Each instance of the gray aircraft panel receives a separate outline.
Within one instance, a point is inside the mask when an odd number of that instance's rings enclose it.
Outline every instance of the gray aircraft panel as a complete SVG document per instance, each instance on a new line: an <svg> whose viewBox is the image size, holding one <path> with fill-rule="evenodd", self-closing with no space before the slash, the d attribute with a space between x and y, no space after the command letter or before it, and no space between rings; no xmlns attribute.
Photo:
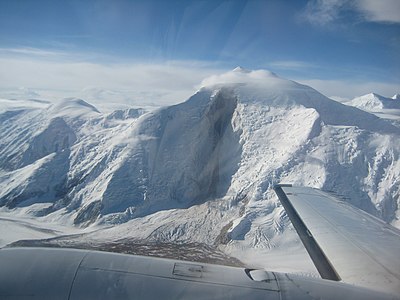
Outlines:
<svg viewBox="0 0 400 300"><path fill-rule="evenodd" d="M52 248L2 248L0 252L0 299L28 299L32 300L53 299L75 300L108 299L294 299L336 299L340 298L363 299L390 299L395 298L383 293L328 280L304 277L261 270L255 270L166 259L93 251Z"/></svg>
<svg viewBox="0 0 400 300"><path fill-rule="evenodd" d="M256 299L279 299L279 290L274 275L269 275L274 279L268 282L260 282L251 280L242 268L178 261L149 257L113 254L113 259L109 260L109 253L93 252L83 260L77 274L71 294L71 299L128 299L133 298L164 299L167 294L169 299L183 299L189 295L193 298L212 299L236 299L240 297ZM116 282L112 287L107 282Z"/></svg>
<svg viewBox="0 0 400 300"><path fill-rule="evenodd" d="M87 253L86 251L78 250L71 250L66 253L55 251L52 249L43 248L39 251L32 250L31 248L20 248L16 249L0 249L0 299L50 299L48 300L68 299L75 275L81 262Z"/></svg>
<svg viewBox="0 0 400 300"><path fill-rule="evenodd" d="M0 299L28 299L32 300L53 299L75 300L82 299L253 299L399 299L399 274L400 270L398 256L400 246L399 231L371 216L329 195L314 189L278 186L276 190L290 217L323 277L335 280L341 279L347 283L280 273L167 259L95 251L53 248L0 248Z"/></svg>
<svg viewBox="0 0 400 300"><path fill-rule="evenodd" d="M282 185L277 187L279 195L279 187L285 194L288 201L307 229L306 235L315 240L330 264L341 280L356 285L392 293L396 295L400 295L400 232L396 229L380 220L354 207L330 194L311 188ZM299 231L299 235L304 234Z"/></svg>

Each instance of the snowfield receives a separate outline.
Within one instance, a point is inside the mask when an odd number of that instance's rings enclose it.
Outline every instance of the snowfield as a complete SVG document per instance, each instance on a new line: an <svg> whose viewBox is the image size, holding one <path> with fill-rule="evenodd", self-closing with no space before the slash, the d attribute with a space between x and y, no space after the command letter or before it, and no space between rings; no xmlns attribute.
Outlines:
<svg viewBox="0 0 400 300"><path fill-rule="evenodd" d="M205 79L200 90L185 102L151 111L144 109L126 109L104 114L84 100L71 98L55 103L33 100L20 101L0 100L0 190L0 224L26 217L50 226L64 226L59 235L81 232L70 239L100 243L111 243L125 239L155 243L198 244L219 249L253 267L264 267L270 270L315 274L316 272L272 188L277 183L282 182L315 187L342 195L344 199L399 228L400 160L400 124L397 116L400 99L380 100L385 106L379 107L361 97L343 105L328 98L311 88L283 78L264 70L251 71L237 68L230 72ZM31 239L55 237L59 234L32 234ZM390 118L385 118L385 109L390 109ZM9 230L1 225L1 232Z"/></svg>

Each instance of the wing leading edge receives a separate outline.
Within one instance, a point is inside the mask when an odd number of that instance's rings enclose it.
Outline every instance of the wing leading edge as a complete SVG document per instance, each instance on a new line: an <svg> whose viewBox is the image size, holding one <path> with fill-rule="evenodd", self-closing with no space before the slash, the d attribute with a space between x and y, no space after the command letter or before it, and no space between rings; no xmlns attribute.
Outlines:
<svg viewBox="0 0 400 300"><path fill-rule="evenodd" d="M396 295L400 295L400 231L363 211L356 208L334 196L316 189L305 187L297 187L281 184L274 188L279 198L322 278L344 282L385 292Z"/></svg>

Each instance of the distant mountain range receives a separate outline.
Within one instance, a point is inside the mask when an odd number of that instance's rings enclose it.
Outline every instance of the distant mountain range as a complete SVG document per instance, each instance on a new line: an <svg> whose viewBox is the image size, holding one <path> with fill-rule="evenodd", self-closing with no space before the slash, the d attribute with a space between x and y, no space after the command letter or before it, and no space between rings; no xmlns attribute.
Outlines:
<svg viewBox="0 0 400 300"><path fill-rule="evenodd" d="M126 237L150 241L203 243L209 245L221 245L230 251L241 248L264 249L290 247L299 243L272 189L275 183L284 182L321 188L342 195L345 200L400 228L399 196L400 192L400 126L398 120L381 118L369 112L383 109L400 110L398 95L393 99L371 94L354 99L345 105L330 99L311 88L262 70L251 71L238 68L230 72L204 80L202 88L185 102L151 111L140 109L118 110L106 115L84 100L71 98L56 103L29 100L23 101L0 100L0 205L15 211L23 209L25 213L43 219L84 227L96 225L115 225L101 232L104 236L114 239Z"/></svg>

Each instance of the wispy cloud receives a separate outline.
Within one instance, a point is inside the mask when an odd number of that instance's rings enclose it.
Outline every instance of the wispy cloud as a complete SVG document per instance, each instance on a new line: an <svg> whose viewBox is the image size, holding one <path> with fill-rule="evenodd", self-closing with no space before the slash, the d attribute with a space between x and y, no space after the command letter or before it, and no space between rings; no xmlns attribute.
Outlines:
<svg viewBox="0 0 400 300"><path fill-rule="evenodd" d="M56 97L88 97L85 99L97 102L123 102L127 104L156 105L160 106L182 102L194 93L203 79L213 74L225 71L213 63L209 64L203 62L189 61L174 61L155 63L110 63L90 62L79 59L72 59L73 55L66 55L33 48L9 49L2 48L0 52L0 89L8 89L23 87L29 88L35 91L50 91ZM10 57L9 53L18 54ZM44 96L49 94L44 92Z"/></svg>
<svg viewBox="0 0 400 300"><path fill-rule="evenodd" d="M303 12L302 13L302 17L309 22L316 25L325 25L332 22L336 20L340 17L342 11L347 8L348 0L310 0L307 4Z"/></svg>
<svg viewBox="0 0 400 300"><path fill-rule="evenodd" d="M347 80L331 80L309 79L295 78L296 81L306 85L309 85L323 94L329 97L352 99L355 97L367 94L372 92L380 94L387 97L391 97L395 94L400 92L400 87L398 84L385 82L373 81L368 81L362 82Z"/></svg>
<svg viewBox="0 0 400 300"><path fill-rule="evenodd" d="M400 23L400 0L357 0L356 3L356 7L359 11L367 21L377 22Z"/></svg>
<svg viewBox="0 0 400 300"><path fill-rule="evenodd" d="M400 0L357 0L353 1L349 0L309 0L301 15L304 19L310 23L319 26L325 26L341 19L345 13L351 11L357 15L359 19L369 22L392 23L400 23Z"/></svg>
<svg viewBox="0 0 400 300"><path fill-rule="evenodd" d="M118 105L147 105L158 106L174 104L185 100L193 94L200 86L204 79L216 74L226 73L227 69L220 66L217 62L191 61L183 61L179 60L155 63L113 63L89 62L83 59L85 55L58 52L33 48L16 48L12 49L0 48L0 91L13 90L26 97L37 97L48 100L67 97L80 97L93 103L100 109L105 106L114 107ZM289 78L308 85L328 96L335 96L350 98L371 92L376 92L383 95L388 96L399 92L399 86L395 84L370 81L366 82L360 82L352 81L347 78L342 80L325 80L298 78ZM268 66L283 70L305 70L319 67L307 62L291 60L271 62Z"/></svg>
<svg viewBox="0 0 400 300"><path fill-rule="evenodd" d="M291 70L306 69L315 67L315 65L307 62L302 61L290 60L287 60L283 61L276 61L269 63L269 66L280 69Z"/></svg>
<svg viewBox="0 0 400 300"><path fill-rule="evenodd" d="M53 51L40 49L38 48L25 47L21 48L0 48L0 55L18 55L29 56L50 57L55 57L64 56L67 54L66 53L59 51Z"/></svg>

